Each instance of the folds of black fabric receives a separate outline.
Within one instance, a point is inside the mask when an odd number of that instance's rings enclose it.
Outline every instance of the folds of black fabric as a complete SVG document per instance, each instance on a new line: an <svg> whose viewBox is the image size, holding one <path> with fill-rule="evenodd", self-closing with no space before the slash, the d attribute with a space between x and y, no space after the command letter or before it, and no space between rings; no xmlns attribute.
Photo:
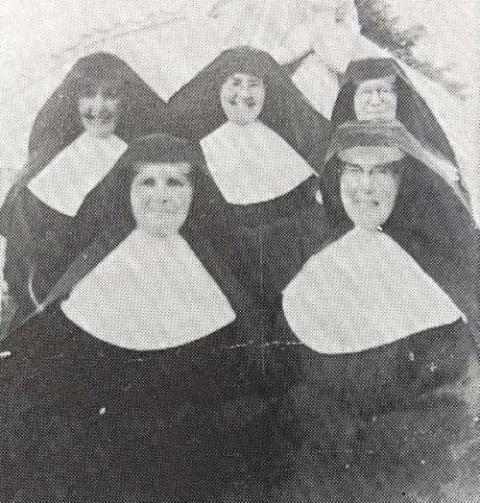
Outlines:
<svg viewBox="0 0 480 503"><path fill-rule="evenodd" d="M141 501L210 502L224 494L262 485L267 476L263 461L270 451L267 428L268 406L262 386L262 356L259 352L267 327L260 310L208 243L191 230L183 235L231 303L236 315L236 321L214 333L182 346L164 350L142 351L124 349L100 340L76 326L60 310L59 305L75 284L98 264L116 245L110 238L99 239L73 263L47 299L48 304L41 314L33 317L2 343L2 355L11 355L0 361L1 383L1 430L9 433L2 436L2 466L1 499L22 498L27 501L118 501L130 497Z"/></svg>
<svg viewBox="0 0 480 503"><path fill-rule="evenodd" d="M439 502L446 487L462 478L475 487L480 466L475 451L478 445L478 279L479 263L478 230L467 208L444 179L412 155L404 158L403 179L392 214L381 230L402 247L455 303L467 318L419 332L392 343L351 353L331 354L310 348L290 327L283 312L282 293L311 257L317 256L352 230L352 225L343 208L340 193L338 153L344 146L337 135L338 145L334 148L322 180L326 218L332 228L316 238L313 232L314 213L304 220L304 228L298 227L293 239L268 261L262 276L265 286L264 291L274 327L265 357L279 396L279 406L275 423L276 446L291 466L275 466L278 477L272 501L299 502L414 501L419 494ZM376 126L351 124L352 136L343 136L344 142L356 141L359 145ZM280 227L268 237L275 242L284 243ZM384 124L378 128L377 136L386 139L385 129L397 126ZM315 296L315 284L311 283L305 295ZM351 272L351 264L344 264L345 270ZM362 135L354 128L364 128Z"/></svg>
<svg viewBox="0 0 480 503"><path fill-rule="evenodd" d="M123 110L115 132L119 138L128 143L135 137L161 130L165 119L166 105L125 62L116 56L105 53L95 53L80 59L68 73L61 84L38 113L30 135L28 160L8 194L0 212L0 231L7 241L4 273L13 297L19 308L19 317L31 311L35 301L41 302L64 270L69 261L87 245L96 233L96 229L85 224L86 217L102 220L102 211L104 207L102 181L87 196L88 203L81 207L76 218L66 215L45 204L26 187L30 181L37 175L63 150L82 134L83 128L80 121L77 102L80 90L86 81L117 80L123 83Z"/></svg>

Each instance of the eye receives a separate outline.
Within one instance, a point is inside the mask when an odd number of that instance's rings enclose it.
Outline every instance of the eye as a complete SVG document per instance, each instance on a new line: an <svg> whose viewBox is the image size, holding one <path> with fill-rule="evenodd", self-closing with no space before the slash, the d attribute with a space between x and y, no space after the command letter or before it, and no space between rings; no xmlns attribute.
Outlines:
<svg viewBox="0 0 480 503"><path fill-rule="evenodd" d="M384 176L388 175L395 176L399 174L400 172L400 167L398 166L394 163L388 163L380 165L379 165L375 167L372 171L372 173L375 173Z"/></svg>
<svg viewBox="0 0 480 503"><path fill-rule="evenodd" d="M155 178L151 177L149 177L142 180L141 185L149 187L153 187L156 185L156 181Z"/></svg>
<svg viewBox="0 0 480 503"><path fill-rule="evenodd" d="M345 164L342 168L342 173L345 174L351 174L355 175L363 173L363 169L358 165L349 164Z"/></svg>
<svg viewBox="0 0 480 503"><path fill-rule="evenodd" d="M187 183L180 179L172 177L169 177L166 182L166 185L170 187L182 187L186 185L186 184Z"/></svg>
<svg viewBox="0 0 480 503"><path fill-rule="evenodd" d="M96 94L97 90L96 88L92 86L89 86L82 89L79 96L80 99L85 98L89 99L90 98L94 98Z"/></svg>
<svg viewBox="0 0 480 503"><path fill-rule="evenodd" d="M112 89L105 89L103 92L103 94L104 98L112 100L118 99L120 96L120 89L110 88Z"/></svg>
<svg viewBox="0 0 480 503"><path fill-rule="evenodd" d="M237 87L241 85L242 83L241 79L237 78L233 78L231 81L232 86Z"/></svg>

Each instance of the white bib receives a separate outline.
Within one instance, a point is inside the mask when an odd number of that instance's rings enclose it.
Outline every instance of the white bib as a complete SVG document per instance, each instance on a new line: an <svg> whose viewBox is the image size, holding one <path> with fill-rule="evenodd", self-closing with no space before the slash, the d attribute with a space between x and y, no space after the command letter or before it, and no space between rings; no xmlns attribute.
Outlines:
<svg viewBox="0 0 480 503"><path fill-rule="evenodd" d="M226 297L183 238L177 235L164 239L154 237L136 229L93 270L76 285L68 299L62 303L62 310L69 319L93 336L117 346L137 350L152 350L169 348L185 344L212 333L234 321L236 316Z"/></svg>
<svg viewBox="0 0 480 503"><path fill-rule="evenodd" d="M356 228L310 259L283 292L283 309L288 324L302 342L316 351L329 354L357 352L387 344L428 329L452 323L464 316L447 294L426 274L409 254L387 235L380 232L370 232Z"/></svg>
<svg viewBox="0 0 480 503"><path fill-rule="evenodd" d="M217 185L228 203L244 205L268 201L281 196L291 191L304 181L316 173L308 163L274 131L258 121L244 126L229 121L202 140L201 144L209 170Z"/></svg>
<svg viewBox="0 0 480 503"><path fill-rule="evenodd" d="M64 149L36 176L32 179L28 185L29 190L41 201L59 212L72 217L76 215L86 196L105 176L112 168L127 148L127 144L115 135L111 135L106 138L97 138L85 132Z"/></svg>

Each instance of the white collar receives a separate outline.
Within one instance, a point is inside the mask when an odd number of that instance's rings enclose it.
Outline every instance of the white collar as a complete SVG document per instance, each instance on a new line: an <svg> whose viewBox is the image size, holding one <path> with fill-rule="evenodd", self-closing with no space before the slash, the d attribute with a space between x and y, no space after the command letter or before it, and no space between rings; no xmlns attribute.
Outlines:
<svg viewBox="0 0 480 503"><path fill-rule="evenodd" d="M62 303L62 309L66 316L83 329L94 336L111 344L129 349L142 350L164 349L183 345L210 334L234 321L236 316L229 302L214 280L184 239L179 234L162 240L139 230L135 230L94 269L76 285L68 299Z"/></svg>
<svg viewBox="0 0 480 503"><path fill-rule="evenodd" d="M391 343L424 330L452 323L464 316L449 297L430 276L425 273L410 255L386 234L354 229L310 259L283 292L283 309L288 324L303 343L319 352L328 354L357 352Z"/></svg>
<svg viewBox="0 0 480 503"><path fill-rule="evenodd" d="M243 126L229 121L200 141L209 170L217 185L228 203L245 205L268 201L281 196L291 191L307 179L316 173L310 165L286 142L279 135L259 121Z"/></svg>
<svg viewBox="0 0 480 503"><path fill-rule="evenodd" d="M127 144L115 135L111 135L106 138L98 138L84 132L62 151L36 176L32 179L28 185L29 190L44 203L61 213L72 217L76 215L86 196L104 177L112 168L127 148Z"/></svg>

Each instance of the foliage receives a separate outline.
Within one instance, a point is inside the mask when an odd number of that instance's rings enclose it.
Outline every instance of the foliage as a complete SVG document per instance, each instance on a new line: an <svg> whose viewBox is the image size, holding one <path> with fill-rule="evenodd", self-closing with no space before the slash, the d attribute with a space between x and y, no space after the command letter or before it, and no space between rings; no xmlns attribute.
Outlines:
<svg viewBox="0 0 480 503"><path fill-rule="evenodd" d="M465 86L460 82L452 81L448 74L451 67L439 67L431 62L418 59L414 53L415 45L427 34L427 30L422 24L416 24L405 29L399 27L399 17L392 15L390 5L387 0L355 0L358 12L363 34L381 46L389 50L398 57L433 80L440 82L451 93L462 96Z"/></svg>

